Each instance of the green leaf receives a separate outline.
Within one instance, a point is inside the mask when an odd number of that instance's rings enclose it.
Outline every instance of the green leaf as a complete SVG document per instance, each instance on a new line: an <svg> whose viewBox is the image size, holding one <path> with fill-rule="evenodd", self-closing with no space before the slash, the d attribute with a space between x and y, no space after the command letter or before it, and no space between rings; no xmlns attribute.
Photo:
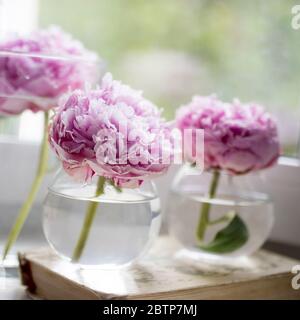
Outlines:
<svg viewBox="0 0 300 320"><path fill-rule="evenodd" d="M228 225L217 233L213 241L207 244L203 245L198 245L199 248L203 250L208 252L219 253L227 253L232 252L238 249L244 245L248 241L249 235L248 229L242 219L237 215L236 215Z"/></svg>

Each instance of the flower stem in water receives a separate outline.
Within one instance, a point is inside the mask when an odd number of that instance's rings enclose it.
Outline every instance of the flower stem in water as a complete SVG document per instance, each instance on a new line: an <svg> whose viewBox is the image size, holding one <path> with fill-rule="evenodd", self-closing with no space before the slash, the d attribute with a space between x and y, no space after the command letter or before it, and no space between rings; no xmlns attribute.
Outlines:
<svg viewBox="0 0 300 320"><path fill-rule="evenodd" d="M38 192L43 179L47 171L48 153L48 127L49 113L44 111L44 130L41 148L40 151L38 168L29 194L26 200L20 210L20 211L10 232L5 245L2 257L3 261L5 259L11 248L17 239L28 216L32 207L34 201Z"/></svg>
<svg viewBox="0 0 300 320"><path fill-rule="evenodd" d="M200 214L200 219L197 228L196 235L199 242L203 242L207 226L209 225L209 216L211 204L208 202L206 202L202 204ZM211 183L209 192L208 197L209 199L213 199L215 197L217 188L219 182L220 172L218 171L214 171L213 173L213 177Z"/></svg>
<svg viewBox="0 0 300 320"><path fill-rule="evenodd" d="M91 226L95 217L99 202L95 201L90 201L86 213L85 218L82 229L81 230L80 235L73 253L72 260L72 261L76 262L80 259L88 238ZM97 197L103 194L104 190L105 178L103 177L99 177L95 196Z"/></svg>

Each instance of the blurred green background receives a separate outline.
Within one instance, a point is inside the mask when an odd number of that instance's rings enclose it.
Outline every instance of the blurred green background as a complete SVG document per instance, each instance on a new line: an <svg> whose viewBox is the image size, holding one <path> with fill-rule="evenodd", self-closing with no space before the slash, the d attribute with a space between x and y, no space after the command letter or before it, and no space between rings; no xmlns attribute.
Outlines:
<svg viewBox="0 0 300 320"><path fill-rule="evenodd" d="M296 147L300 131L299 93L300 55L300 31L293 30L291 26L291 9L297 2L289 0L225 0L85 0L39 0L39 18L40 26L45 27L56 23L79 39L89 48L98 52L107 63L107 69L113 72L116 78L144 91L145 96L164 109L164 114L169 120L173 117L177 107L190 100L192 95L197 94L205 95L215 93L222 99L231 100L238 96L243 102L256 101L262 103L279 118L280 134L287 153L296 154Z"/></svg>
<svg viewBox="0 0 300 320"><path fill-rule="evenodd" d="M179 60L192 59L191 63L198 64L200 74L194 76L199 81L197 91L200 95L216 92L223 98L228 99L238 95L242 100L261 100L270 105L294 108L298 107L299 99L300 45L300 33L291 28L291 8L296 2L285 0L274 0L270 1L258 0L247 1L237 0L153 0L149 1L135 0L40 0L40 25L58 24L83 41L86 46L97 51L109 64L109 68L119 77L131 78L124 70L124 65L135 61L128 61L130 55L135 55L140 64L143 57L150 64L150 52L153 59L151 68L160 68L159 53L168 61L164 55L169 53L176 63L176 58L172 54L180 52L185 56L178 58L178 63L183 62ZM170 114L177 105L184 101L174 101L162 96ZM166 87L168 83L161 83L161 78L151 79ZM193 84L184 81L181 85L188 87ZM174 76L176 76L176 68L181 66L174 64ZM140 77L148 77L141 69Z"/></svg>
<svg viewBox="0 0 300 320"><path fill-rule="evenodd" d="M205 94L217 93L222 99L229 100L237 96L243 101L259 101L281 119L281 137L286 147L286 151L291 154L295 153L298 139L299 116L300 32L291 28L291 8L297 3L287 0L274 0L270 1L260 0L245 1L239 0L153 0L149 1L135 0L40 0L40 22L42 26L57 24L81 39L87 47L97 51L108 63L108 69L112 71L116 77L144 91L146 96L165 109L165 116L170 119L179 105L190 100L193 94Z"/></svg>

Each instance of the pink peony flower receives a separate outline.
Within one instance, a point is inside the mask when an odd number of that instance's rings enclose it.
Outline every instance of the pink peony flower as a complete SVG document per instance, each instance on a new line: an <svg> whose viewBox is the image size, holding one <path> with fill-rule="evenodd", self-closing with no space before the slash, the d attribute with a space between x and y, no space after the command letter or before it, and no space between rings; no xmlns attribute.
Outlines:
<svg viewBox="0 0 300 320"><path fill-rule="evenodd" d="M124 103L131 106L133 108L136 115L147 116L159 117L161 112L159 109L148 100L144 99L141 91L137 91L132 89L128 86L123 84L120 82L112 79L112 74L108 73L102 78L101 91L101 97L107 105L112 105L120 103Z"/></svg>
<svg viewBox="0 0 300 320"><path fill-rule="evenodd" d="M55 104L57 99L61 94L70 89L74 89L83 87L85 81L95 81L97 76L93 70L94 65L97 61L97 55L85 49L80 42L72 39L70 35L65 33L57 27L52 27L46 30L41 30L31 34L27 37L19 37L0 43L0 114L5 115L11 115L18 114L27 109L34 111L47 110Z"/></svg>
<svg viewBox="0 0 300 320"><path fill-rule="evenodd" d="M187 105L182 107L177 111L176 120L177 127L182 131L189 128L196 129L204 129L204 163L206 169L219 169L226 170L234 174L241 174L266 168L274 164L280 154L278 136L276 123L270 115L264 111L262 107L256 104L241 104L237 99L231 104L221 102L214 96L205 97L197 96Z"/></svg>
<svg viewBox="0 0 300 320"><path fill-rule="evenodd" d="M66 172L78 180L87 181L95 174L114 180L115 185L123 187L136 187L145 179L165 172L170 164L170 159L166 158L170 156L172 147L169 127L160 117L160 111L152 104L143 98L141 94L118 82L112 80L111 74L107 74L103 79L101 86L97 90L86 92L78 90L68 95L61 100L50 127L49 134L50 144L62 162Z"/></svg>

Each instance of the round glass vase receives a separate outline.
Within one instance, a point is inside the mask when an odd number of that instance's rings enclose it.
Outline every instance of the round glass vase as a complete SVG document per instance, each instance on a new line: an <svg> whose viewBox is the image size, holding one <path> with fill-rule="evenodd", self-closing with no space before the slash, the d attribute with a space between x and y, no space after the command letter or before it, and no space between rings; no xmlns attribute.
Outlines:
<svg viewBox="0 0 300 320"><path fill-rule="evenodd" d="M169 202L169 228L171 235L177 239L185 248L184 253L193 259L209 259L218 260L249 255L259 249L266 240L272 228L273 222L273 208L272 203L267 195L257 191L263 184L259 174L235 175L220 171L206 171L202 173L197 168L185 164L179 171L174 180L171 190Z"/></svg>
<svg viewBox="0 0 300 320"><path fill-rule="evenodd" d="M79 264L84 267L114 268L127 266L144 254L158 235L161 223L160 204L154 184L150 181L145 181L139 188L131 189L124 188L121 190L116 188L106 179L103 184L103 191L101 195L96 195L99 177L94 177L92 183L83 185L75 182L61 170L50 189L44 203L43 227L46 238L50 245L59 256L68 260ZM86 240L79 256L75 248L78 248L79 240L88 221L89 227L85 235ZM89 218L89 210L94 207L94 216Z"/></svg>

